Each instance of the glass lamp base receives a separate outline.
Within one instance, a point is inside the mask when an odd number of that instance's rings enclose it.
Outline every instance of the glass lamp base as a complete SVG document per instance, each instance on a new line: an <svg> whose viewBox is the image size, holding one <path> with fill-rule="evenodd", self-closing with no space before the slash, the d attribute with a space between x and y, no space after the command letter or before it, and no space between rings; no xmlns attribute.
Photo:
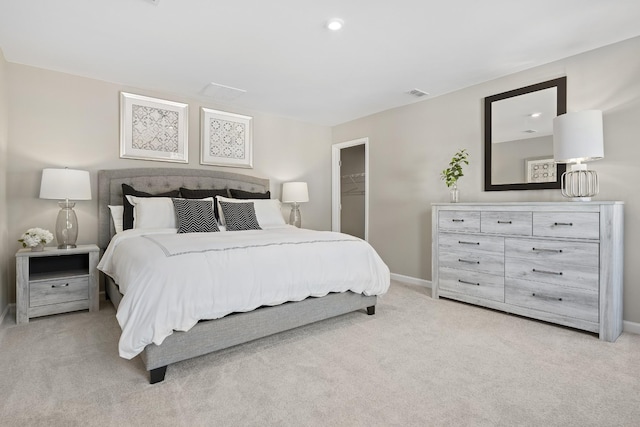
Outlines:
<svg viewBox="0 0 640 427"><path fill-rule="evenodd" d="M65 249L76 248L76 244L78 233L78 223L76 214L73 209L76 203L67 201L62 201L58 203L61 209L58 214L55 231L56 236L56 240L58 244L58 249Z"/></svg>
<svg viewBox="0 0 640 427"><path fill-rule="evenodd" d="M301 227L301 214L299 208L299 204L297 203L293 203L289 219L289 224L299 228Z"/></svg>

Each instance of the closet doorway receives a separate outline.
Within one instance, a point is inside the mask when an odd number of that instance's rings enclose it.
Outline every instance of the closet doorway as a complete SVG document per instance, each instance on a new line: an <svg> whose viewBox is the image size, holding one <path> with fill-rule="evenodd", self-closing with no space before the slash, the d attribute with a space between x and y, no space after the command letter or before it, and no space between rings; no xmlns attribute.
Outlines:
<svg viewBox="0 0 640 427"><path fill-rule="evenodd" d="M368 241L369 207L369 165L368 138L358 139L332 145L332 230L352 235Z"/></svg>

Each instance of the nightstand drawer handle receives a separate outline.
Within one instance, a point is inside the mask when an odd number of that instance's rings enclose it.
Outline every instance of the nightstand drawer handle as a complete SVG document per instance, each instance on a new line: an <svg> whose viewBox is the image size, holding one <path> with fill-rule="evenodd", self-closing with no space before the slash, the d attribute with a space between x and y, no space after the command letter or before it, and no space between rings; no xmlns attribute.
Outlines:
<svg viewBox="0 0 640 427"><path fill-rule="evenodd" d="M497 223L500 224L512 224L512 221L504 221L498 220Z"/></svg>
<svg viewBox="0 0 640 427"><path fill-rule="evenodd" d="M464 222L464 219L452 219L452 222Z"/></svg>
<svg viewBox="0 0 640 427"><path fill-rule="evenodd" d="M480 264L480 261L471 260L459 259L458 260L459 262L473 264Z"/></svg>
<svg viewBox="0 0 640 427"><path fill-rule="evenodd" d="M532 248L533 251L546 252L558 253L562 253L564 251L560 249L554 249L538 248L534 248L536 247Z"/></svg>
<svg viewBox="0 0 640 427"><path fill-rule="evenodd" d="M532 293L533 298L534 297L537 297L541 299L548 300L553 300L562 301L562 298L550 297L549 296L537 295L536 293Z"/></svg>
<svg viewBox="0 0 640 427"><path fill-rule="evenodd" d="M480 242L461 241L458 241L459 244L474 245L480 245Z"/></svg>
<svg viewBox="0 0 640 427"><path fill-rule="evenodd" d="M69 286L69 283L67 283L65 284L55 285L55 284L50 287L54 288L58 288L67 287Z"/></svg>
<svg viewBox="0 0 640 427"><path fill-rule="evenodd" d="M472 282L459 279L458 280L459 283L467 284L471 285L480 286L480 283Z"/></svg>
<svg viewBox="0 0 640 427"><path fill-rule="evenodd" d="M554 275L563 275L563 273L561 272L556 272L543 270L539 270L534 268L535 269L532 269L533 272L538 273Z"/></svg>
<svg viewBox="0 0 640 427"><path fill-rule="evenodd" d="M573 226L573 223L557 222L556 223L555 221L554 226Z"/></svg>

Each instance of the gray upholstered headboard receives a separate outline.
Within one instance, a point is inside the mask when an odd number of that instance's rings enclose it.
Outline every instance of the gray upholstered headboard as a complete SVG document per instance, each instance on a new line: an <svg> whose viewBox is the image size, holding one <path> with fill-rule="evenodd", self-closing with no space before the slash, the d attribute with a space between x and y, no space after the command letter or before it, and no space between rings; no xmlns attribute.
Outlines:
<svg viewBox="0 0 640 427"><path fill-rule="evenodd" d="M98 172L98 219L99 231L98 235L99 247L104 250L115 233L108 205L122 205L122 183L127 184L138 190L154 194L184 187L191 189L220 189L225 188L242 190L254 192L265 192L270 190L270 184L268 179L261 178L223 171L200 169L154 168L136 168L127 169L102 170Z"/></svg>

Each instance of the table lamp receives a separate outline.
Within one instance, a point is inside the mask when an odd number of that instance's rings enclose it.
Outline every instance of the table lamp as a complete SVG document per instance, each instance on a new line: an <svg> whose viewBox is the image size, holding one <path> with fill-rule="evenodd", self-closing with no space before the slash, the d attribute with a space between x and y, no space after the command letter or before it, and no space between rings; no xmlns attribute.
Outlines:
<svg viewBox="0 0 640 427"><path fill-rule="evenodd" d="M59 249L64 249L75 248L78 234L78 222L76 214L73 209L76 203L69 200L91 200L90 176L88 171L69 169L58 169L48 168L43 169L40 192L40 198L45 199L54 199L59 200L58 204L61 209L58 214L55 231L56 238Z"/></svg>
<svg viewBox="0 0 640 427"><path fill-rule="evenodd" d="M598 194L599 190L598 178L595 171L589 170L583 162L604 158L603 139L603 127L602 112L598 110L587 110L578 112L567 113L556 117L553 121L553 131L554 159L556 163L571 163L570 170L564 173L561 178L561 187L562 195L577 201L590 201L592 197Z"/></svg>
<svg viewBox="0 0 640 427"><path fill-rule="evenodd" d="M289 220L289 224L293 225L299 228L301 227L301 216L299 208L300 203L309 201L307 182L289 182L283 184L282 201L284 203L292 203L292 206Z"/></svg>

